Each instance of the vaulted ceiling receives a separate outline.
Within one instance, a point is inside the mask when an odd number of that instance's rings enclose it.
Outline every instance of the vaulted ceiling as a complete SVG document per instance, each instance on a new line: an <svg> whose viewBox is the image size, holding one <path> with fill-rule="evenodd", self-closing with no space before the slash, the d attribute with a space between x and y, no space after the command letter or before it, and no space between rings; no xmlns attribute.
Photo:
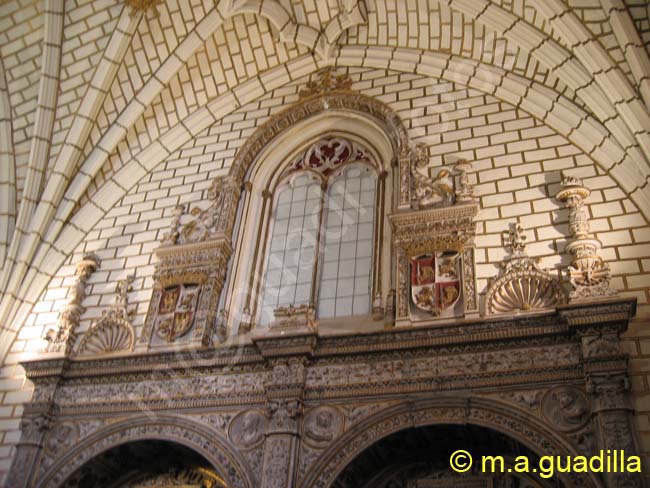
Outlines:
<svg viewBox="0 0 650 488"><path fill-rule="evenodd" d="M0 305L0 356L5 354L18 328L52 276L91 228L135 185L157 165L243 105L325 66L387 69L451 81L487 93L534 116L579 147L620 185L646 217L650 219L650 110L649 7L644 0L203 0L166 0L144 12L117 0L6 0L0 7L0 263L0 289L5 290Z"/></svg>

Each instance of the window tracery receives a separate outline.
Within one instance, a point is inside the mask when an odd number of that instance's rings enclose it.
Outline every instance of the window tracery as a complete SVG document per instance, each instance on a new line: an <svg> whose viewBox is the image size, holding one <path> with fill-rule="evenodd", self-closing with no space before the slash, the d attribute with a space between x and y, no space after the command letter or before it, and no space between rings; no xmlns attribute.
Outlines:
<svg viewBox="0 0 650 488"><path fill-rule="evenodd" d="M280 184L274 190L271 230L265 270L260 323L266 325L276 320L275 311L290 306L308 305L315 308L319 318L323 318L369 314L371 310L372 284L372 261L376 244L375 227L378 181L376 167L369 152L362 144L337 136L330 136L319 140L297 155L283 171Z"/></svg>

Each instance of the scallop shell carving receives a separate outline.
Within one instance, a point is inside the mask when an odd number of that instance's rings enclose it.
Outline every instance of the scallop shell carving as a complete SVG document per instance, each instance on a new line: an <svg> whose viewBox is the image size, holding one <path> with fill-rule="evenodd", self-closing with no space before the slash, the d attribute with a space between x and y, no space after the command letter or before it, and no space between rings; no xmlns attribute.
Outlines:
<svg viewBox="0 0 650 488"><path fill-rule="evenodd" d="M494 314L514 312L525 312L542 309L553 308L565 302L565 295L559 282L547 271L541 269L538 264L539 259L528 256L526 252L526 236L521 224L515 223L508 233L507 246L512 253L506 258L499 275L490 281L485 298L485 313Z"/></svg>
<svg viewBox="0 0 650 488"><path fill-rule="evenodd" d="M120 351L131 351L135 341L133 326L125 320L107 315L91 326L83 337L79 347L77 355L82 356L111 354Z"/></svg>
<svg viewBox="0 0 650 488"><path fill-rule="evenodd" d="M511 274L507 274L496 280L486 293L486 310L491 314L506 313L518 311L523 312L555 307L563 302L563 293L558 282L546 273L531 269L523 271L517 271Z"/></svg>

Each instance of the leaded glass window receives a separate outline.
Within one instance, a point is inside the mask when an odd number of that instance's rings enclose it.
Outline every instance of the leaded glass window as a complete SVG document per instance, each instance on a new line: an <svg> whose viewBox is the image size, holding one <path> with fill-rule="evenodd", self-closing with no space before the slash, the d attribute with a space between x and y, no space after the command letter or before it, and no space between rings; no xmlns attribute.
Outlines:
<svg viewBox="0 0 650 488"><path fill-rule="evenodd" d="M377 185L377 172L366 150L361 146L341 138L329 138L314 144L291 163L274 193L270 240L268 247L262 298L261 324L266 325L273 321L275 308L310 304L315 307L319 318L350 316L369 314L371 307L372 263L375 244L375 225Z"/></svg>

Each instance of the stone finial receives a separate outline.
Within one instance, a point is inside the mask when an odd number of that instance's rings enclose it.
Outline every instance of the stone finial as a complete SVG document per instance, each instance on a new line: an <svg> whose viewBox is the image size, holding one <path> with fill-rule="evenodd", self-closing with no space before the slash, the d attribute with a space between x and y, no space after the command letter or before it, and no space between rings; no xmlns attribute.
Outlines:
<svg viewBox="0 0 650 488"><path fill-rule="evenodd" d="M510 259L516 258L527 257L526 250L525 251L526 246L527 236L526 236L523 228L519 222L515 223L508 232L508 235L506 247L508 248L512 255Z"/></svg>
<svg viewBox="0 0 650 488"><path fill-rule="evenodd" d="M569 229L573 238L565 246L565 251L571 255L572 260L567 270L569 284L572 288L569 295L570 301L577 301L612 296L618 292L610 288L609 284L611 277L609 267L598 254L602 244L590 235L588 214L584 203L590 194L590 190L577 177L562 173L562 188L556 195L557 200L565 203L566 208L570 209L569 218Z"/></svg>
<svg viewBox="0 0 650 488"><path fill-rule="evenodd" d="M109 310L104 310L100 319L92 324L81 340L76 355L99 355L108 354L120 351L131 351L135 342L135 333L131 321L136 311L135 307L129 307L128 298L128 293L133 290L132 284L135 278L135 273L117 282L115 290L116 296L113 304Z"/></svg>
<svg viewBox="0 0 650 488"><path fill-rule="evenodd" d="M70 288L70 295L67 303L62 308L56 327L49 329L43 338L47 341L46 352L53 352L62 353L66 356L70 354L76 340L76 329L78 328L81 316L86 309L81 305L86 295L87 280L100 265L100 259L93 253L89 253L84 255L82 259L76 266L76 279L74 283Z"/></svg>
<svg viewBox="0 0 650 488"><path fill-rule="evenodd" d="M180 233L180 222L181 218L185 211L185 205L176 205L172 213L173 217L170 226L169 231L166 233L164 235L161 242L162 245L174 245L177 243Z"/></svg>
<svg viewBox="0 0 650 488"><path fill-rule="evenodd" d="M228 337L227 330L228 314L228 310L222 309L217 313L216 324L216 333L218 341L222 343L226 341Z"/></svg>
<svg viewBox="0 0 650 488"><path fill-rule="evenodd" d="M474 187L469 181L468 173L472 167L470 163L462 158L455 163L455 171L457 175L457 183L455 191L456 203L466 203L475 202L476 198L474 195Z"/></svg>
<svg viewBox="0 0 650 488"><path fill-rule="evenodd" d="M510 252L510 256L506 257L498 276L490 280L485 298L485 313L490 314L525 312L540 309L552 308L564 302L565 298L559 283L549 272L541 269L538 263L538 258L529 257L526 251L526 245L527 237L521 224L517 222L511 226L506 239L506 247Z"/></svg>

